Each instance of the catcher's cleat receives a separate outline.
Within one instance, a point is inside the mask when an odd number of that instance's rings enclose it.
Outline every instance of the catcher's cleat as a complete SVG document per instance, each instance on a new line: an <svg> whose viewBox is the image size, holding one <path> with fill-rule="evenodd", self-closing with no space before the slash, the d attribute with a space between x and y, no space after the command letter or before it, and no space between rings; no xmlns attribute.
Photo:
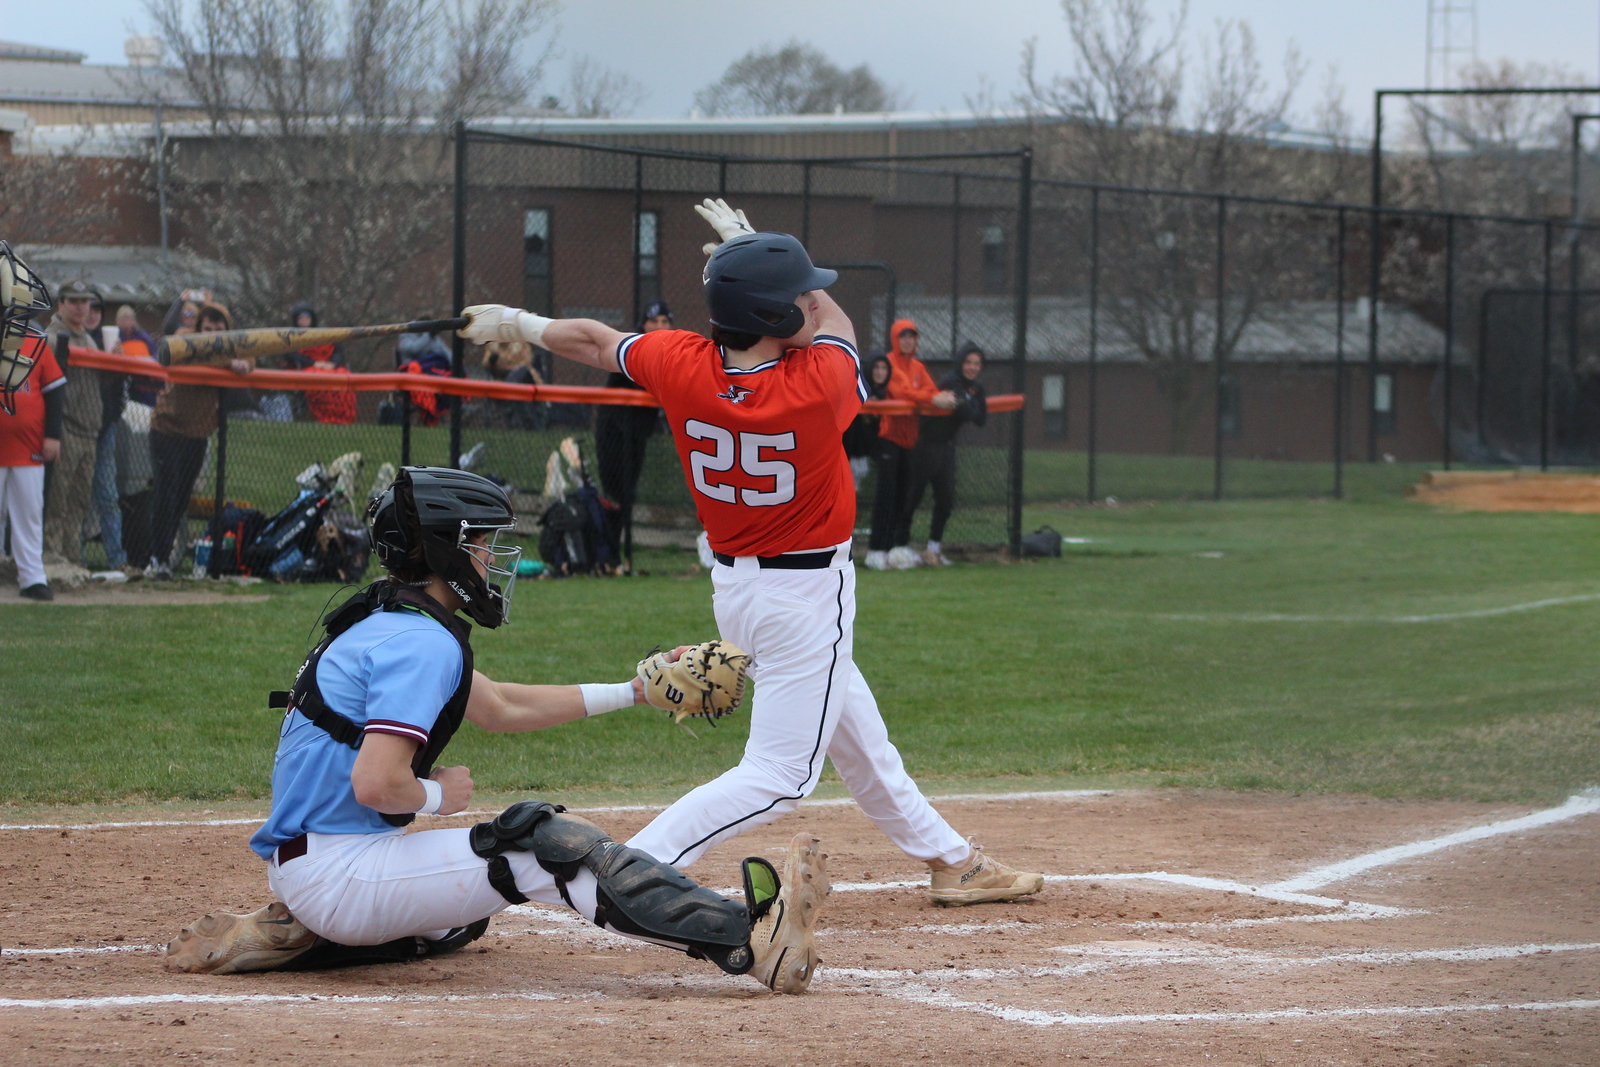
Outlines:
<svg viewBox="0 0 1600 1067"><path fill-rule="evenodd" d="M293 917L285 904L276 901L249 915L211 913L184 929L166 948L161 964L168 970L190 973L234 973L275 969L310 949L318 940L315 934Z"/></svg>
<svg viewBox="0 0 1600 1067"><path fill-rule="evenodd" d="M814 924L821 903L831 889L819 838L803 832L793 838L780 882L772 865L758 858L744 860L746 894L752 915L751 946L755 961L750 973L777 993L796 994L806 991L819 962L814 945Z"/></svg>
<svg viewBox="0 0 1600 1067"><path fill-rule="evenodd" d="M1008 901L1039 892L1044 886L1043 874L1019 872L983 853L981 846L973 845L971 855L962 863L951 865L931 864L932 878L929 896L933 903L946 906L958 906L989 902Z"/></svg>

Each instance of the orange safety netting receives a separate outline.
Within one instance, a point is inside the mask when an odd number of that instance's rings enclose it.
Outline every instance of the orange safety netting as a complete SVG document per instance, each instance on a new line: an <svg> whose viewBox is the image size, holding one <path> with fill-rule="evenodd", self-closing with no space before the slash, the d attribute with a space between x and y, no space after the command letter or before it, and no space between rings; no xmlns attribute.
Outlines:
<svg viewBox="0 0 1600 1067"><path fill-rule="evenodd" d="M640 390L582 386L526 385L485 380L405 373L318 374L299 371L257 369L243 376L224 369L202 366L163 366L143 357L110 354L74 346L69 349L69 366L119 372L187 384L297 391L418 391L501 400L659 407L654 397ZM867 400L862 411L871 414L911 414L945 415L949 412L900 400ZM1008 394L988 397L989 412L1017 411L1023 407L1023 394Z"/></svg>

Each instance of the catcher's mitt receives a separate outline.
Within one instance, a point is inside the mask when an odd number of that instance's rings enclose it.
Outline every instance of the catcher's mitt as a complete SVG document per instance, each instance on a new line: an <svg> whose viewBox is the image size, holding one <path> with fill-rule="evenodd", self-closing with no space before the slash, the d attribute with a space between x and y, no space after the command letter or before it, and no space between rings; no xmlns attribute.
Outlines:
<svg viewBox="0 0 1600 1067"><path fill-rule="evenodd" d="M711 640L686 649L676 661L668 661L666 652L657 652L639 662L637 672L644 684L645 698L651 705L669 712L677 724L693 715L712 722L738 710L746 688L746 673L751 657L733 644L720 640Z"/></svg>

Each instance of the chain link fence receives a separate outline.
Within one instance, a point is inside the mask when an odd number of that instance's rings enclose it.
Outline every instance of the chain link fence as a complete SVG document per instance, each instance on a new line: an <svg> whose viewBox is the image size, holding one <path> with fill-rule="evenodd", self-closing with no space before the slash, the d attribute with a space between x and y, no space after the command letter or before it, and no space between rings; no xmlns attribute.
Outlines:
<svg viewBox="0 0 1600 1067"><path fill-rule="evenodd" d="M977 553L1018 547L1024 506L1076 501L1341 495L1398 491L1431 465L1600 465L1600 288L1595 226L1579 221L1327 204L1033 179L1029 151L923 157L775 159L586 144L462 128L456 132L455 253L432 282L456 305L496 302L638 330L650 305L665 301L677 328L709 332L699 285L709 231L691 208L705 196L725 196L762 228L792 232L841 277L832 291L854 322L864 361L887 348L890 323L908 317L919 326L919 356L943 379L969 342L986 353L986 390L1026 399L958 433L955 508L943 541ZM208 532L215 490L271 516L299 495L298 473L359 451L369 481L384 462L462 465L510 484L530 535L576 465L604 496L626 558L635 547L693 546L699 528L678 457L657 408L613 402L627 393L436 396L422 373L416 391L355 393L348 421L331 421L308 389L236 396L224 435L212 438L172 559ZM481 349L447 337L365 349L350 365L365 370L413 369L482 380L560 387L626 385L524 345ZM129 426L121 494L136 540L141 492L139 426ZM876 476L869 462L859 468L857 533L868 530ZM931 501L925 498L912 523L914 542L929 537Z"/></svg>

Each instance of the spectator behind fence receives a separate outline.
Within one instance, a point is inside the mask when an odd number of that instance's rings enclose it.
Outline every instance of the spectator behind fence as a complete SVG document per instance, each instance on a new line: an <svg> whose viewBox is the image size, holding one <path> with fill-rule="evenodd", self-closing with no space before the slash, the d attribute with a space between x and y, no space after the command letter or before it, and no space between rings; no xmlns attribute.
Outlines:
<svg viewBox="0 0 1600 1067"><path fill-rule="evenodd" d="M931 565L949 564L942 552L943 533L954 508L956 469L955 437L961 426L967 423L982 427L987 420L987 398L980 376L984 369L985 355L977 345L969 341L958 350L957 367L938 381L938 388L956 397L957 405L948 416L921 415L918 440L911 457L911 479L906 508L907 524L919 506L924 492L931 484L933 501L929 536L922 560Z"/></svg>
<svg viewBox="0 0 1600 1067"><path fill-rule="evenodd" d="M870 540L865 565L874 570L913 568L922 561L909 547L910 521L905 505L910 482L910 457L918 436L919 416L914 413L905 415L885 415L880 419L878 448L878 484L873 508ZM917 356L919 333L913 320L900 319L891 326L892 345L888 355L893 372L888 388L889 398L931 404L949 410L957 404L953 394L939 391L925 365Z"/></svg>
<svg viewBox="0 0 1600 1067"><path fill-rule="evenodd" d="M491 379L513 384L534 385L544 384L542 378L532 364L532 347L524 341L493 341L484 347L482 359L484 369ZM494 424L514 429L541 430L545 425L545 404L537 401L497 400L489 401L489 408Z"/></svg>
<svg viewBox="0 0 1600 1067"><path fill-rule="evenodd" d="M660 410L656 408L601 404L596 407L594 418L597 466L603 490L618 509L616 515L622 524L629 525L649 442L660 420ZM674 329L673 313L666 303L659 301L646 306L639 328L641 333ZM641 387L620 371L607 374L605 387L643 391Z"/></svg>
<svg viewBox="0 0 1600 1067"><path fill-rule="evenodd" d="M117 445L118 428L126 403L129 378L121 373L99 371L101 412L92 476L91 496L108 567L115 570L128 570L128 559L123 540L122 513L118 488ZM103 299L97 290L92 296L86 328L96 348L123 355L119 328L108 350L100 327L104 309Z"/></svg>
<svg viewBox="0 0 1600 1067"><path fill-rule="evenodd" d="M81 530L91 502L96 447L101 425L101 372L85 368L73 368L63 388L63 419L60 452L50 469L46 494L44 528L44 554L47 561L83 562ZM53 349L63 335L70 345L82 348L99 348L88 327L92 302L98 295L81 279L63 283L58 292L57 310L46 331Z"/></svg>
<svg viewBox="0 0 1600 1067"><path fill-rule="evenodd" d="M285 354L282 361L285 369L324 374L348 374L343 345L339 343L328 343ZM345 390L303 392L306 408L315 421L326 424L352 424L356 417L356 398L353 392ZM290 309L291 326L303 328L315 327L320 323L314 306L308 302L299 302Z"/></svg>
<svg viewBox="0 0 1600 1067"><path fill-rule="evenodd" d="M47 342L36 337L24 340L22 350L37 360L34 370L14 395L14 415L0 414L0 531L9 526L11 552L16 564L20 596L45 602L54 598L43 566L44 464L55 460L60 450L65 380Z"/></svg>
<svg viewBox="0 0 1600 1067"><path fill-rule="evenodd" d="M871 458L876 455L880 418L877 414L862 413L857 415L843 435L845 451L850 463L856 491L859 495L862 482L868 473ZM888 385L893 372L888 356L880 354L869 363L865 376L870 399L887 399Z"/></svg>
<svg viewBox="0 0 1600 1067"><path fill-rule="evenodd" d="M396 353L397 369L404 373L425 374L446 377L451 375L453 356L450 348L434 334L402 334L397 342ZM417 411L417 424L426 427L437 426L441 412L448 404L438 393L430 391L408 391L412 407Z"/></svg>
<svg viewBox="0 0 1600 1067"><path fill-rule="evenodd" d="M156 342L140 325L134 308L130 305L123 305L117 310L116 321L123 354L146 357L155 362L157 347ZM152 408L165 383L161 379L132 376L127 379L127 399Z"/></svg>
<svg viewBox="0 0 1600 1067"><path fill-rule="evenodd" d="M165 581L171 578L171 557L177 533L187 514L195 480L203 466L210 436L217 426L222 389L214 386L169 383L158 399L151 421L150 454L154 481L151 504L151 544L150 577ZM213 301L201 305L196 316L201 333L231 329L231 316L225 307ZM228 366L235 374L246 375L252 368L249 362L235 358Z"/></svg>

